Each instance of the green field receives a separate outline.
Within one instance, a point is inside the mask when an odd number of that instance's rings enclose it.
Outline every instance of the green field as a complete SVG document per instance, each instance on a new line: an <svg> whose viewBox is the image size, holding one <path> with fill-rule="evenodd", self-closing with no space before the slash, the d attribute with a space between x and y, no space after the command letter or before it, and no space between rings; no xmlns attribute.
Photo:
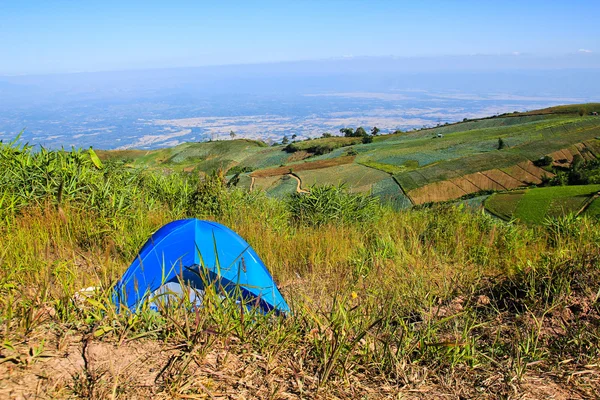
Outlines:
<svg viewBox="0 0 600 400"><path fill-rule="evenodd" d="M600 111L598 103L557 107L525 113L515 113L446 125L435 128L374 137L373 143L363 144L359 138L333 137L294 142L288 145L268 146L263 142L241 139L224 141L182 144L173 148L150 151L124 150L126 151L98 152L102 159L122 159L131 166L205 173L217 169L227 170L235 167L260 174L261 170L281 167L279 178L291 170L299 170L298 165L323 160L333 160L352 154L356 155L353 164L322 169L305 168L300 175L304 186L344 183L353 191L371 191L380 198L388 196L389 190L395 190L396 185L388 185L385 190L378 190L375 185L392 176L400 186L394 196L402 196L424 186L496 168L510 175L510 168L520 163L526 163L566 148L573 154L579 153L574 144L585 143L586 156L598 157L600 153L600 117L579 114L582 108L587 112ZM276 197L288 190L271 188L276 179L255 185ZM506 217L515 213L507 204L499 206L498 213ZM239 180L238 187L249 189L248 178ZM506 147L498 151L498 138L503 140ZM429 195L421 193L415 202L424 201ZM496 189L498 185L492 184L480 190ZM526 186L532 180L516 180ZM449 191L447 196L455 196L461 192ZM514 184L506 189L519 187Z"/></svg>
<svg viewBox="0 0 600 400"><path fill-rule="evenodd" d="M594 195L600 191L600 185L584 185L582 186L560 186L530 189L492 194L485 202L485 209L497 216L506 220L517 219L522 222L534 224L541 224L549 217L555 217L573 213L578 213ZM594 200L592 209L585 211L592 214L597 213L599 206Z"/></svg>

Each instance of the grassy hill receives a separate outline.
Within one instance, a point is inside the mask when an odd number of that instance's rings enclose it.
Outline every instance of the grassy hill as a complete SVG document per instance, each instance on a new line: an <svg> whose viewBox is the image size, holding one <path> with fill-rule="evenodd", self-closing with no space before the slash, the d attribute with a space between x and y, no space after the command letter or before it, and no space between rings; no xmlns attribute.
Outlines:
<svg viewBox="0 0 600 400"><path fill-rule="evenodd" d="M600 220L584 214L579 219L557 217L542 225L510 224L483 213L464 212L466 207L443 204L398 211L359 193L350 193L335 187L319 186L306 195L284 196L297 188L297 175L309 181L341 177L359 191L369 190L397 206L402 205L394 175L356 162L362 155L398 138L380 138L344 159L324 157L256 170L258 178L242 175L238 184L247 191L228 187L220 176L175 171L164 174L163 168L180 169L217 160L208 150L220 151L224 158L244 162L262 153L283 155L280 149L245 141L194 144L153 152L115 153L135 165L153 165L150 169L124 168L121 163L98 162L93 151L36 151L26 146L0 143L0 398L104 399L109 398L414 398L550 398L597 398L600 349L600 314L598 289L600 285ZM234 229L254 248L272 274L293 311L288 315L265 315L243 306L244 299L223 296L215 290L205 290L203 307L194 307L184 298L153 310L146 304L134 314L114 307L111 290L151 234L168 221L192 217L218 221ZM523 194L515 208L517 215L530 215L540 203L551 209L558 190L563 192L560 205L572 204L571 199L591 192L575 187L534 189ZM406 140L419 141L428 134L419 131ZM279 174L279 168L294 168L299 172ZM237 157L229 145L249 154ZM263 183L264 192L249 189ZM599 209L595 199L589 209ZM333 169L329 177L320 174Z"/></svg>
<svg viewBox="0 0 600 400"><path fill-rule="evenodd" d="M122 159L134 166L203 172L220 169L233 172L246 171L244 179L239 179L238 185L249 190L259 188L281 196L298 190L293 184L281 185L281 179L292 171L301 179L301 189L307 189L310 185L343 183L353 191L371 193L399 206L452 200L479 192L514 189L540 183L554 174L549 170L537 167L532 162L546 155L552 156L556 165L568 166L576 155L588 160L600 157L600 117L589 114L600 111L599 103L555 107L522 113L514 113L451 124L433 128L374 137L372 143L363 144L359 138L334 137L317 139L270 147L261 142L240 139L229 141L183 144L174 148L143 152L132 150L98 153L102 159ZM503 148L499 149L499 138L503 143Z"/></svg>

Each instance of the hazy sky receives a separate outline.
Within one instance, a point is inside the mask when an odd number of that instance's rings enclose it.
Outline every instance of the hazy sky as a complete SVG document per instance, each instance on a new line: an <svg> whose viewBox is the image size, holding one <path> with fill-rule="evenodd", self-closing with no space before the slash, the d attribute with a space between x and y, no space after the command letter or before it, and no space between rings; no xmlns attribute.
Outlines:
<svg viewBox="0 0 600 400"><path fill-rule="evenodd" d="M0 0L0 74L19 74L110 70L266 62L353 56L417 56L520 53L540 55L591 54L600 52L600 1L440 1L249 1L132 1Z"/></svg>

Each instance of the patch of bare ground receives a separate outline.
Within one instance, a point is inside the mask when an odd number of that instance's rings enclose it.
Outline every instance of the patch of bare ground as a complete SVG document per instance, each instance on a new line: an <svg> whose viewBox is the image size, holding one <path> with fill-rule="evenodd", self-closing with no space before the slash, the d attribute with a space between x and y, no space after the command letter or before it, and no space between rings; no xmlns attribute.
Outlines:
<svg viewBox="0 0 600 400"><path fill-rule="evenodd" d="M467 193L457 185L450 181L443 181L439 182L436 182L410 191L409 194L414 204L422 204L430 202L438 202L447 200L453 198L459 198Z"/></svg>
<svg viewBox="0 0 600 400"><path fill-rule="evenodd" d="M488 172L486 171L482 172L478 172L473 174L465 175L464 178L468 180L476 186L480 188L480 190L504 190L505 188L497 182L489 178L484 172Z"/></svg>
<svg viewBox="0 0 600 400"><path fill-rule="evenodd" d="M14 346L12 350L3 347L0 360L0 398L13 399L79 398L86 399L169 399L173 398L228 399L391 399L473 398L486 399L578 399L597 398L600 393L600 368L598 364L580 365L574 360L545 360L528 364L522 376L516 376L512 367L514 360L499 360L496 368L486 369L459 364L452 368L404 363L398 365L393 377L382 375L366 367L352 370L320 386L308 346L288 348L275 355L266 355L234 336L219 339L209 344L205 339L187 343L140 339L118 341L97 339L92 335L69 331L49 333L40 330L31 335L31 341ZM541 343L550 343L558 337L566 335L569 325L581 320L598 318L592 299L573 296L566 304L541 318ZM459 315L472 306L482 310L499 305L490 293L470 297L458 296L432 308L428 314L423 315L423 322ZM516 326L534 326L540 319L503 311L493 324L486 324L480 339L515 335ZM446 340L435 343L424 342L421 346L450 349L465 346L449 332ZM308 332L308 336L320 333Z"/></svg>
<svg viewBox="0 0 600 400"><path fill-rule="evenodd" d="M531 161L526 161L528 162L519 163L518 166L537 178L541 180L544 176L551 177L555 176L551 172L545 171L545 170L534 165Z"/></svg>
<svg viewBox="0 0 600 400"><path fill-rule="evenodd" d="M570 164L573 158L572 154L567 150L566 149L562 149L554 152L549 155L553 160L553 166L562 167L568 167Z"/></svg>
<svg viewBox="0 0 600 400"><path fill-rule="evenodd" d="M474 193L479 191L480 189L465 178L455 178L450 181L459 187L466 193Z"/></svg>
<svg viewBox="0 0 600 400"><path fill-rule="evenodd" d="M509 175L519 181L532 184L539 184L542 182L540 178L533 174L529 172L525 169L519 164L505 169L504 171Z"/></svg>
<svg viewBox="0 0 600 400"><path fill-rule="evenodd" d="M254 171L250 175L254 177L263 177L278 176L286 174L290 172L290 170L299 171L321 169L340 165L351 164L354 160L355 156L345 156L343 157L314 161L312 161L291 165L265 169Z"/></svg>
<svg viewBox="0 0 600 400"><path fill-rule="evenodd" d="M521 187L525 184L504 172L498 169L493 169L495 170L484 171L483 174L493 181L499 184L503 187L507 189L513 189Z"/></svg>

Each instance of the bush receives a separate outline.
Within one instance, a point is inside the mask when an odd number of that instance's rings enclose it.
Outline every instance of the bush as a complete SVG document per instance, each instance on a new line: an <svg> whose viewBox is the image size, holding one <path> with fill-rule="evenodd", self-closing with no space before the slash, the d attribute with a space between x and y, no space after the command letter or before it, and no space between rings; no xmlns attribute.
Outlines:
<svg viewBox="0 0 600 400"><path fill-rule="evenodd" d="M373 137L371 136L364 136L362 139L362 143L365 144L372 143L373 141Z"/></svg>
<svg viewBox="0 0 600 400"><path fill-rule="evenodd" d="M229 175L235 175L243 173L248 173L253 171L253 168L248 166L246 166L236 165L228 170L227 173Z"/></svg>
<svg viewBox="0 0 600 400"><path fill-rule="evenodd" d="M218 216L223 215L225 199L228 193L226 187L225 179L221 171L215 171L199 182L195 191L191 194L188 206L188 214L193 217L212 216Z"/></svg>
<svg viewBox="0 0 600 400"><path fill-rule="evenodd" d="M378 207L378 200L373 197L362 194L355 194L349 193L343 185L336 186L332 185L325 186L313 186L308 193L294 193L289 200L289 205L292 222L315 226L323 225L329 223L343 223L362 222L375 219Z"/></svg>
<svg viewBox="0 0 600 400"><path fill-rule="evenodd" d="M533 162L534 165L540 167L548 166L552 164L553 160L554 159L550 156L546 155Z"/></svg>
<svg viewBox="0 0 600 400"><path fill-rule="evenodd" d="M505 148L506 146L504 140L501 138L499 138L498 141L498 150L501 150Z"/></svg>

